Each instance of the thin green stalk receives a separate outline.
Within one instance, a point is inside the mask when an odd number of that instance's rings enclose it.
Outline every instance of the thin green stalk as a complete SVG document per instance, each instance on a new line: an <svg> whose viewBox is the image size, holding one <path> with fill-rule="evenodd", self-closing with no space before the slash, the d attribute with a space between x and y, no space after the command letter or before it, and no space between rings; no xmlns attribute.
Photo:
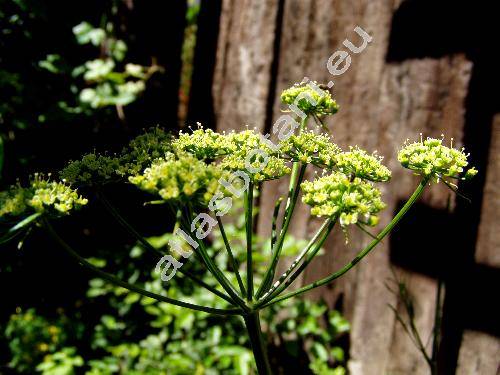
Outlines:
<svg viewBox="0 0 500 375"><path fill-rule="evenodd" d="M253 183L250 181L248 189L245 193L245 218L246 230L247 264L247 300L252 302L253 296L253 267L252 246L253 224Z"/></svg>
<svg viewBox="0 0 500 375"><path fill-rule="evenodd" d="M0 244L2 244L7 242L11 240L23 232L22 230L36 220L43 214L40 213L34 213L16 224L8 230L7 231L1 238L0 236Z"/></svg>
<svg viewBox="0 0 500 375"><path fill-rule="evenodd" d="M275 247L272 248L272 255L271 262L267 269L260 286L255 296L258 300L262 295L271 285L275 275L276 268L284 241L291 219L300 189L300 184L304 176L305 170L307 165L294 161L292 167L290 179L287 203L285 209L282 227ZM299 133L302 133L306 127L309 116L305 116L301 121Z"/></svg>
<svg viewBox="0 0 500 375"><path fill-rule="evenodd" d="M306 268L321 248L331 232L337 220L329 217L324 223L315 235L306 248L299 256L288 270L283 274L274 288L270 289L270 291L264 295L262 301L260 301L258 305L262 305L269 301L273 298L278 295L295 281L295 280ZM307 255L307 257L303 263L299 265L300 261ZM295 272L291 272L298 266L298 268ZM312 252L308 252L312 246ZM287 277L289 277L287 281Z"/></svg>
<svg viewBox="0 0 500 375"><path fill-rule="evenodd" d="M97 195L98 199L102 202L107 211L116 219L118 223L134 237L148 250L161 257L166 255L151 245L148 240L141 235L118 211L108 199L103 194L98 192ZM234 303L228 296L206 283L202 280L182 267L179 267L178 271L202 287L208 290L223 299L232 304Z"/></svg>
<svg viewBox="0 0 500 375"><path fill-rule="evenodd" d="M431 359L427 353L426 349L421 338L417 328L416 329L415 322L413 318L414 317L409 317L408 321L410 326L411 331L415 341L418 348L421 352L429 366L432 371L433 365L432 361Z"/></svg>
<svg viewBox="0 0 500 375"><path fill-rule="evenodd" d="M219 216L215 215L218 223L222 238L225 244L226 249L228 253L229 259L231 263L235 273L242 297L246 296L246 292L239 270L239 265L232 251L230 244L226 235L222 221Z"/></svg>
<svg viewBox="0 0 500 375"><path fill-rule="evenodd" d="M327 277L307 285L296 290L277 297L261 306L260 308L266 307L294 296L302 294L312 289L325 285L347 273L352 268L374 248L378 245L378 244L386 235L390 233L393 229L418 199L424 190L429 180L428 178L423 178L412 195L401 209L392 220L367 247L357 254L357 255L350 263L346 264L343 268Z"/></svg>
<svg viewBox="0 0 500 375"><path fill-rule="evenodd" d="M272 221L271 240L271 254L273 251L274 247L277 240L277 221L279 213L279 211L283 197L281 196L277 201L274 209Z"/></svg>
<svg viewBox="0 0 500 375"><path fill-rule="evenodd" d="M291 183L291 187L289 191L289 196L284 215L284 222L274 249L273 252L271 262L265 274L262 282L256 294L256 298L260 298L266 289L267 290L270 286L274 278L276 268L290 223L300 190L300 184L303 179L307 165L303 164L294 175L294 169L292 170Z"/></svg>
<svg viewBox="0 0 500 375"><path fill-rule="evenodd" d="M259 312L255 311L247 315L243 315L243 316L249 337L257 368L258 374L261 375L271 375L272 373L269 362L267 354L266 346L263 339L262 334L260 323Z"/></svg>
<svg viewBox="0 0 500 375"><path fill-rule="evenodd" d="M320 235L328 224L331 219L327 219L322 225L313 237L292 263L288 269L283 273L275 284L268 290L263 294L259 303L264 300L267 300L267 297L271 296L276 289L278 285L280 285L291 273L299 264L300 262L305 256L310 249L318 239Z"/></svg>
<svg viewBox="0 0 500 375"><path fill-rule="evenodd" d="M220 315L240 315L243 311L239 309L220 309L203 306L177 300L148 291L133 284L128 283L113 275L100 269L92 264L82 257L58 235L48 220L44 219L42 223L49 234L66 252L80 263L84 267L92 271L102 278L116 285L145 296L160 301L172 304L174 305L208 313Z"/></svg>
<svg viewBox="0 0 500 375"><path fill-rule="evenodd" d="M245 303L238 295L238 294L229 281L215 263L210 257L203 242L197 236L193 236L198 245L198 251L203 261L208 269L213 275L219 283L223 289L227 292L233 301L240 306L243 310L247 311L249 310ZM191 232L189 224L184 221L181 225L186 232L189 233ZM188 207L188 216L191 220L193 218L191 207Z"/></svg>
<svg viewBox="0 0 500 375"><path fill-rule="evenodd" d="M436 303L434 321L433 335L432 352L431 358L432 362L431 373L434 375L438 373L438 358L440 343L441 335L442 313L442 294L444 283L441 279L439 279L436 297Z"/></svg>

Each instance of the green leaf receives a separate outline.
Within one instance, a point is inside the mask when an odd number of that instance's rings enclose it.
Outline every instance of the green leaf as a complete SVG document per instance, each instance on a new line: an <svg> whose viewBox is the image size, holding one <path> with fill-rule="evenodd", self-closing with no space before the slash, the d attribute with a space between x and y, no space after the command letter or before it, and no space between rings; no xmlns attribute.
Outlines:
<svg viewBox="0 0 500 375"><path fill-rule="evenodd" d="M73 27L73 32L76 37L78 44L86 44L90 43L95 46L99 46L104 40L106 36L106 34L104 30L100 28L94 28L89 22L83 22Z"/></svg>
<svg viewBox="0 0 500 375"><path fill-rule="evenodd" d="M21 230L27 227L39 217L41 216L41 213L36 213L27 217L12 227L1 237L0 238L0 244L6 243L16 237L17 235L21 233Z"/></svg>
<svg viewBox="0 0 500 375"><path fill-rule="evenodd" d="M312 347L314 354L315 352L316 357L325 362L327 362L329 358L328 357L328 352L324 345L318 342L315 342Z"/></svg>
<svg viewBox="0 0 500 375"><path fill-rule="evenodd" d="M91 257L87 259L90 263L96 267L101 268L105 267L106 265L106 260L104 259Z"/></svg>
<svg viewBox="0 0 500 375"><path fill-rule="evenodd" d="M339 362L343 362L345 358L344 350L340 347L333 347L330 352L331 356L337 361Z"/></svg>

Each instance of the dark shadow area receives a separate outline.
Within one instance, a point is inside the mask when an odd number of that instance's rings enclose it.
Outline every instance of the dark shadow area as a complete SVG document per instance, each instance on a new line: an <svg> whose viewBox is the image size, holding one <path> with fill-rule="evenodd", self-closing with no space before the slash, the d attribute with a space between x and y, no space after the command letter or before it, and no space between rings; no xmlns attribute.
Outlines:
<svg viewBox="0 0 500 375"><path fill-rule="evenodd" d="M454 240L449 234L454 232L455 225L455 217L444 210L440 210L433 208L421 203L418 203L413 206L411 215L402 219L398 226L392 232L390 238L390 257L391 263L408 270L414 271L435 278L445 278L448 267L447 263L454 257L457 245ZM396 212L403 206L404 202L401 202L398 206Z"/></svg>
<svg viewBox="0 0 500 375"><path fill-rule="evenodd" d="M212 92L213 78L216 61L216 54L219 31L219 21L222 8L222 0L215 0L213 1L202 1L198 18L197 42L195 48L195 54L193 64L193 71L187 118L187 124L192 125L197 122L201 123L206 127L215 129L215 117L213 105L213 97Z"/></svg>
<svg viewBox="0 0 500 375"><path fill-rule="evenodd" d="M154 1L134 1L133 6L129 9L121 25L125 25L122 31L130 39L129 54L132 60L140 64L149 65L154 61L165 69L162 74L157 74L150 79L144 96L131 106L128 112L129 121L134 128L141 128L159 125L171 129L177 129L177 113L179 102L179 92L181 65L181 53L186 21L186 1L171 2L156 0Z"/></svg>
<svg viewBox="0 0 500 375"><path fill-rule="evenodd" d="M462 52L474 64L465 105L466 110L463 143L471 154L470 162L481 171L471 183L461 184L460 191L472 200L471 204L459 198L452 218L443 213L434 213L435 217L427 216L426 232L416 231L409 232L411 224L407 223L407 233L395 232L396 239L390 241L393 246L391 259L404 267L436 277L440 269L445 270L444 276L447 291L444 305L442 359L441 373L454 374L456 367L462 335L465 328L475 329L499 335L498 323L492 316L498 317L498 310L492 306L492 285L498 285L498 270L476 265L474 255L477 238L491 135L491 125L494 114L500 112L497 92L500 82L498 71L500 60L497 54L497 32L498 2L482 1L473 4L459 1L405 0L394 14L386 60L393 63L416 58L437 58ZM417 234L421 238L429 239L430 249L424 249L426 262L418 261L413 251L402 252L400 242L409 246ZM440 249L433 244L439 244Z"/></svg>
<svg viewBox="0 0 500 375"><path fill-rule="evenodd" d="M479 48L481 41L476 38L488 38L488 32L494 30L486 30L489 26L485 18L488 14L488 8L493 8L493 2L480 1L473 5L464 1L440 0L407 0L402 3L393 16L388 50L386 56L387 62L399 62L407 59L420 58L437 58L456 53L471 52Z"/></svg>
<svg viewBox="0 0 500 375"><path fill-rule="evenodd" d="M8 72L14 72L29 83L23 96L23 107L10 117L3 116L1 126L11 125L20 117L26 118L27 127L16 129L14 138L5 144L5 162L1 180L2 188L19 179L25 183L34 172L51 172L55 175L68 161L78 159L84 154L95 150L117 152L144 129L157 125L173 130L177 129L177 116L181 49L187 2L148 1L120 2L121 6L133 2L133 7L121 10L115 24L123 26L116 33L127 41L129 61L150 66L153 59L165 68L165 74L157 74L150 79L145 94L125 109L126 121L122 124L108 108L95 112L91 118L81 115L57 117L58 101L74 99L75 93L68 90L70 83L65 77L38 68L38 62L46 58L47 53L60 53L71 67L99 57L94 46L81 46L76 43L72 28L84 20L95 26L101 26L107 15L111 21L110 2L91 0L83 2L35 2L36 8L28 8L25 12L35 14L10 35L0 37L0 68ZM95 276L83 269L43 232L35 228L20 251L16 241L0 247L0 283L3 292L0 313L0 332L4 333L5 323L17 308L26 309L33 306L41 315L55 314L55 309L62 309L67 316L76 320L84 319L93 328L107 312L104 303L85 301L89 282ZM85 209L68 219L57 222L58 231L82 256L107 258L111 272L115 258L126 259L136 240L126 233L95 199L92 193L82 188L81 193L89 197L90 203ZM162 234L171 229L172 217L166 207L143 207L144 194L130 186L108 186L108 195L128 220L145 236ZM19 11L14 2L0 2L1 11L8 15ZM2 338L0 345L0 363L5 363L9 354L6 340ZM85 355L85 348L90 351L90 328L79 345ZM159 259L148 257L143 269L152 270ZM2 89L0 99L10 98L14 93ZM47 121L41 121L40 113L52 115ZM3 30L5 19L2 14L0 25ZM0 367L0 375L8 370ZM24 36L29 30L30 38Z"/></svg>
<svg viewBox="0 0 500 375"><path fill-rule="evenodd" d="M499 269L481 265L477 265L471 269L471 274L464 275L461 285L461 291L463 295L467 296L467 300L461 306L464 312L459 315L467 317L463 323L465 329L480 331L485 332L500 337L500 327L498 323L498 318L500 315L500 306L498 303L498 295L495 290L496 286L500 285L500 271Z"/></svg>

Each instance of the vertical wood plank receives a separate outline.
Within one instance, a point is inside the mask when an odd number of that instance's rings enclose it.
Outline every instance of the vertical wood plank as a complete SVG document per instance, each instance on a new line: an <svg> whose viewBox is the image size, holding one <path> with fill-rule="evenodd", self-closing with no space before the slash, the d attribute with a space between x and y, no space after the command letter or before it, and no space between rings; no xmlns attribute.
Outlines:
<svg viewBox="0 0 500 375"><path fill-rule="evenodd" d="M483 375L497 375L500 370L500 340L497 338L488 334L474 331L465 331L463 337L462 344L460 350L457 372L457 375L474 375L478 374Z"/></svg>
<svg viewBox="0 0 500 375"><path fill-rule="evenodd" d="M490 146L488 168L486 172L486 181L484 189L480 223L475 258L477 263L484 264L493 267L500 268L500 233L498 229L500 226L500 219L499 215L500 209L500 186L498 182L500 179L500 115L496 115L493 120L492 129L491 145Z"/></svg>
<svg viewBox="0 0 500 375"><path fill-rule="evenodd" d="M274 57L274 45L276 34L276 21L280 0L267 1L249 0L224 0L222 8L213 90L215 114L218 130L241 130L247 125L255 127L260 131L264 130L271 77L271 68Z"/></svg>
<svg viewBox="0 0 500 375"><path fill-rule="evenodd" d="M385 163L394 171L393 182L381 187L388 206L381 218L381 226L387 223L400 202L410 194L417 181L410 172L402 169L396 159L397 150L406 138L416 139L421 131L426 136L453 138L460 145L464 121L464 102L470 77L471 63L462 55L388 62L386 56L388 52L392 18L401 1L341 1L285 0L284 5L283 24L279 35L273 36L279 4L273 1L257 5L250 1L224 2L221 23L214 88L214 97L219 130L242 129L247 123L265 132L269 126L266 122L266 103L272 103L273 122L280 114L279 92L305 77L322 82L332 79L326 68L326 60L335 50L344 49L342 42L347 38L357 45L361 40L352 30L359 25L373 37L372 43L360 54L352 56L352 63L346 73L335 78L333 92L341 107L339 114L327 120L335 141L344 148L353 143L385 156ZM349 368L352 374L410 373L423 374L428 371L420 354L398 325L387 304L397 305L396 297L385 288L384 281L391 276L390 240L386 239L360 266L334 284L309 294L310 298L324 298L333 306L341 308L352 323L350 358ZM341 233L335 233L326 244L326 254L313 262L305 276L305 281L310 282L334 271L349 261L370 239L351 230L347 246ZM432 330L436 279L411 270L399 269L409 284L410 291L417 302L417 324L424 336ZM263 237L270 234L271 213L277 198L286 192L287 181L266 183L262 191L258 231ZM310 218L307 207L299 206L291 228L292 234L299 238L309 237L320 222ZM427 191L422 200L425 205L437 210L444 210L449 192L442 184ZM279 59L275 93L269 75L274 59ZM277 37L281 37L279 51L273 51ZM252 26L244 23L251 18Z"/></svg>

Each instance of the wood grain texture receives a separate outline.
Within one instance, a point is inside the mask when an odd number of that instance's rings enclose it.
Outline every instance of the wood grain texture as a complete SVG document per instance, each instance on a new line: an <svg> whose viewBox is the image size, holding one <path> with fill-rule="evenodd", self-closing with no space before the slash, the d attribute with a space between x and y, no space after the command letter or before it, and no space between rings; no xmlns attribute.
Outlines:
<svg viewBox="0 0 500 375"><path fill-rule="evenodd" d="M465 331L463 336L462 343L460 350L459 361L456 375L497 375L500 371L500 339L482 332L470 331Z"/></svg>
<svg viewBox="0 0 500 375"><path fill-rule="evenodd" d="M387 62L392 18L401 1L380 0L376 1L365 0L347 1L284 0L282 27L275 35L280 15L278 2L236 1L224 2L214 88L216 113L219 130L240 129L247 123L265 132L280 115L279 92L305 77L325 83L333 79L335 84L332 91L340 106L340 113L326 120L336 142L343 148L356 144L370 151L378 150L393 173L392 182L380 186L388 207L381 216L381 226L387 224L400 203L413 191L419 180L398 164L395 154L406 138L417 139L420 132L427 136L454 138L454 144L460 146L463 135L465 103L472 65L463 55L451 55L438 58L407 59L397 62ZM394 244L388 238L356 268L333 284L308 294L309 298L323 298L333 307L340 308L351 322L349 370L351 374L427 374L428 370L422 357L398 324L387 303L400 308L396 297L385 288L384 281L392 276L391 266L405 279L417 305L417 325L426 339L432 329L435 306L436 279L417 270L395 267L391 262L391 246L404 250L408 242L420 241L432 252L443 251L419 233ZM336 231L327 242L325 255L313 261L304 277L296 283L313 281L337 270L350 260L370 239L351 229L347 245L341 231ZM351 54L352 64L342 76L332 77L326 67L326 60L337 50L348 50L341 44L347 38L356 46L362 41L354 31L355 26L361 26L374 39L362 53ZM269 236L272 210L279 196L286 194L288 182L284 179L265 184L261 195L258 231L261 236ZM488 228L481 228L476 259L498 265L498 236ZM322 221L310 217L308 207L298 205L290 233L299 238L309 238ZM437 212L444 212L449 191L441 184L428 189L422 199L423 205ZM491 182L486 187L484 222L490 223L498 210L498 206L485 207L492 199L498 201L498 186ZM496 165L496 171L489 172L487 181L496 181L498 169L498 140L493 142L490 165ZM270 76L273 62L278 62L274 85ZM273 48L275 37L279 37L279 49ZM313 178L313 169L307 171L307 178ZM283 260L281 269L291 261ZM274 115L266 119L266 111Z"/></svg>
<svg viewBox="0 0 500 375"><path fill-rule="evenodd" d="M475 258L475 262L498 268L500 267L500 233L498 229L500 226L500 219L499 215L500 209L500 186L498 182L500 179L500 114L494 117L492 128L491 144L489 154L488 170L486 172L486 181L484 189L480 224L476 249Z"/></svg>
<svg viewBox="0 0 500 375"><path fill-rule="evenodd" d="M224 0L222 9L213 90L215 116L218 130L241 130L247 125L263 131L269 94L269 87L271 68L274 56L273 50L276 33L276 18L278 10L279 0L266 1L252 0L240 1Z"/></svg>

